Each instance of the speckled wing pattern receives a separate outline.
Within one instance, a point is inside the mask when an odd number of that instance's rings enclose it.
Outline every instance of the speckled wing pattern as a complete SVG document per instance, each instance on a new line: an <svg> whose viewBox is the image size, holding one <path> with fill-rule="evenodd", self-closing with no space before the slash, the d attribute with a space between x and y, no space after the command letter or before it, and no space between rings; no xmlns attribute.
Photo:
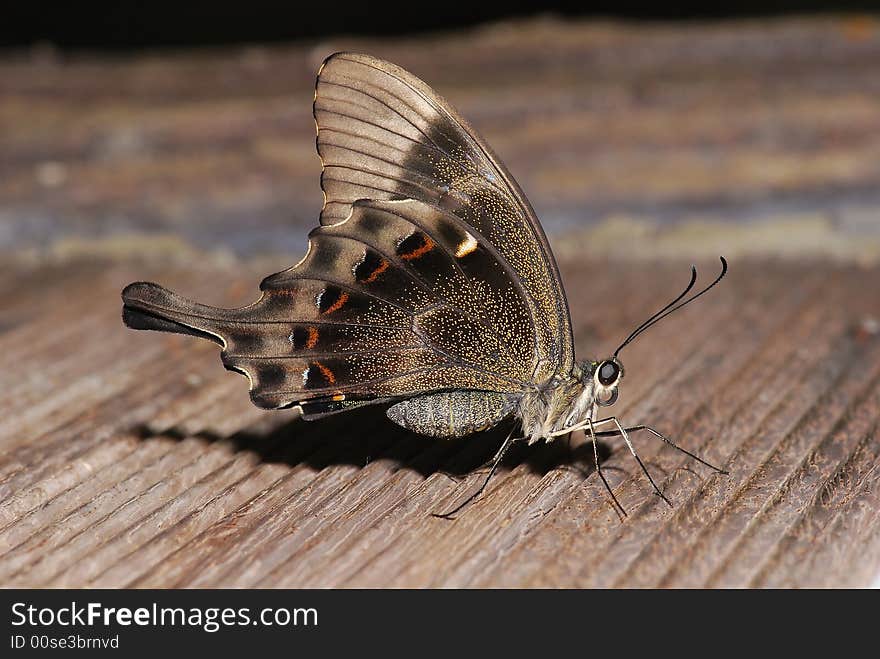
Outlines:
<svg viewBox="0 0 880 659"><path fill-rule="evenodd" d="M360 198L382 199L411 198L448 210L491 244L511 267L511 275L520 281L530 302L537 341L537 351L534 380L542 383L559 371L568 372L574 359L570 317L563 286L548 241L530 205L519 186L487 144L451 106L422 81L396 65L364 54L338 53L325 60L317 79L314 112L318 132L317 147L323 163L322 186L326 197L320 223L331 224L345 219L353 202Z"/></svg>
<svg viewBox="0 0 880 659"><path fill-rule="evenodd" d="M515 394L570 367L573 360L568 309L553 259L534 214L510 176L460 118L422 82L395 66L364 55L338 54L325 61L317 82L315 109L325 202L320 225L309 234L309 251L298 264L261 282L262 298L242 309L220 309L192 302L152 283L134 283L123 291L125 321L131 327L193 334L213 339L223 347L223 365L249 377L253 402L266 409L300 405L308 418L375 402L403 399L434 391L477 390Z"/></svg>

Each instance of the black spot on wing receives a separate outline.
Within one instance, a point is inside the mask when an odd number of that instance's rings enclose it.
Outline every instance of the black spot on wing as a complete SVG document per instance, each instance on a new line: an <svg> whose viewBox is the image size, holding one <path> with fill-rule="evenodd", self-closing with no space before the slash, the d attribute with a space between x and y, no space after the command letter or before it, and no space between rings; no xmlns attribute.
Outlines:
<svg viewBox="0 0 880 659"><path fill-rule="evenodd" d="M362 260L354 267L354 274L357 281L362 284L367 284L375 282L381 275L389 269L390 265L386 259L372 250L367 249Z"/></svg>
<svg viewBox="0 0 880 659"><path fill-rule="evenodd" d="M227 330L226 334L227 350L232 353L241 353L254 354L263 352L265 348L265 336L257 327L239 326Z"/></svg>
<svg viewBox="0 0 880 659"><path fill-rule="evenodd" d="M317 327L308 325L299 325L294 327L288 337L291 347L296 351L312 350L317 346L320 336L320 332Z"/></svg>
<svg viewBox="0 0 880 659"><path fill-rule="evenodd" d="M283 366L276 364L262 364L256 367L257 383L260 388L277 389L283 386L287 379L287 371Z"/></svg>
<svg viewBox="0 0 880 659"><path fill-rule="evenodd" d="M349 293L336 286L328 285L316 296L316 305L322 315L331 314L344 308L350 297Z"/></svg>
<svg viewBox="0 0 880 659"><path fill-rule="evenodd" d="M310 361L307 368L303 373L303 387L308 390L321 389L331 389L350 382L351 370L350 365L344 359L326 359Z"/></svg>
<svg viewBox="0 0 880 659"><path fill-rule="evenodd" d="M458 245L467 239L467 235L464 230L449 221L438 221L435 228L441 240L447 244L452 245Z"/></svg>
<svg viewBox="0 0 880 659"><path fill-rule="evenodd" d="M403 259L407 261L411 261L419 259L432 251L435 246L433 240L421 231L415 231L402 240L397 247L397 254Z"/></svg>

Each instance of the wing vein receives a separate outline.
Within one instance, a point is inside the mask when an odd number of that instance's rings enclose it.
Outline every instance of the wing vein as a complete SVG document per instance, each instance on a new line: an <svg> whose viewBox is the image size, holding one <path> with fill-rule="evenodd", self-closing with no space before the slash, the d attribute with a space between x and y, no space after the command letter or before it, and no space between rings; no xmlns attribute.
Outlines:
<svg viewBox="0 0 880 659"><path fill-rule="evenodd" d="M380 130L390 133L408 141L415 145L434 152L449 159L458 168L465 173L475 175L480 175L479 171L466 166L461 160L452 157L450 153L444 150L433 142L429 143L422 142L388 127L368 120L362 117L344 114L332 110L322 109L323 112L359 122L373 127ZM337 128L321 127L321 131L333 131L367 139L373 139L367 137L348 132ZM406 153L395 147L390 147L401 153ZM364 107L354 103L355 107ZM392 146L385 143L380 143L387 146ZM492 183L483 177L487 182Z"/></svg>

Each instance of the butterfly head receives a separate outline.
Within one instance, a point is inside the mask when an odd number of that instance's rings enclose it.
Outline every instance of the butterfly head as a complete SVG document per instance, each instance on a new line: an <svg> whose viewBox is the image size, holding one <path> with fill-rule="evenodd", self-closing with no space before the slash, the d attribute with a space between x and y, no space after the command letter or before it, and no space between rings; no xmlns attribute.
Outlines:
<svg viewBox="0 0 880 659"><path fill-rule="evenodd" d="M617 357L611 357L595 363L593 371L594 388L596 399L596 403L602 406L608 406L614 404L618 397L618 387L624 375L624 371L623 366Z"/></svg>

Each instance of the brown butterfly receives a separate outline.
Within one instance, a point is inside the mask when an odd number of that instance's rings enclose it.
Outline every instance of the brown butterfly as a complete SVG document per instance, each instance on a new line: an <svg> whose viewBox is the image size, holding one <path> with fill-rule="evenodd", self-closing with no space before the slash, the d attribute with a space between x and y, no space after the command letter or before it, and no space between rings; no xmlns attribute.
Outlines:
<svg viewBox="0 0 880 659"><path fill-rule="evenodd" d="M529 444L585 429L592 437L597 471L620 509L599 467L596 436L621 435L657 493L663 497L629 440L628 432L646 430L675 447L667 438L647 426L623 427L614 416L599 420L598 409L616 401L623 370L617 354L641 332L714 286L727 270L703 290L685 300L697 277L695 268L686 291L637 328L608 359L575 361L570 315L558 269L543 230L521 189L491 149L455 110L422 81L393 64L364 54L336 53L324 61L317 78L314 107L325 200L318 227L309 234L309 251L297 265L263 280L261 299L241 309L220 309L189 301L155 284L139 282L125 287L123 317L128 327L181 333L207 338L221 345L223 365L248 377L253 403L271 409L297 406L308 420L366 405L389 402L388 418L406 428L431 437L457 437L483 430L513 416ZM462 505L480 493L514 440L512 430L495 457L483 486Z"/></svg>

